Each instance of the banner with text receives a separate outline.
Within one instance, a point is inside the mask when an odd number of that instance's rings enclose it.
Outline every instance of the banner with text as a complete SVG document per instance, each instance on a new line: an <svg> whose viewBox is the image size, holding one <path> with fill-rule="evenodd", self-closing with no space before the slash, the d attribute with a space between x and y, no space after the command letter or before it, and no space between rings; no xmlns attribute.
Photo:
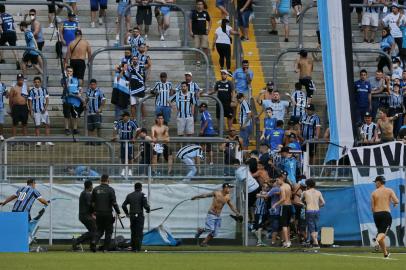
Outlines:
<svg viewBox="0 0 406 270"><path fill-rule="evenodd" d="M375 183L372 181L379 175L383 175L386 179L386 187L393 189L400 201L400 205L395 208L391 207L391 212L393 220L392 225L387 234L388 245L393 246L405 246L406 240L404 231L406 222L405 215L405 186L406 182L405 177L406 156L405 145L401 142L391 142L378 145L352 148L348 152L349 157L352 168L356 202L357 206L362 240L364 246L369 246L373 244L373 240L376 236L377 230L375 226L371 209L371 194L375 189Z"/></svg>

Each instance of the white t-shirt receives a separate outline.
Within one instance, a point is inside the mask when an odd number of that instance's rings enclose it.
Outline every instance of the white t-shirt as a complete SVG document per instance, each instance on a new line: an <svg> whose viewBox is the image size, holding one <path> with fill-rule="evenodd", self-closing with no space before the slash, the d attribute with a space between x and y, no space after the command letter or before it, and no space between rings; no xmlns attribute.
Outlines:
<svg viewBox="0 0 406 270"><path fill-rule="evenodd" d="M230 37L230 30L232 30L232 28L231 27L227 25L226 28L226 33L224 33L221 27L218 27L215 32L215 33L217 36L216 42L214 43L229 44L229 45L231 44Z"/></svg>
<svg viewBox="0 0 406 270"><path fill-rule="evenodd" d="M259 186L258 182L254 179L249 171L247 173L247 167L245 166L240 166L235 172L236 180L242 182L247 181L248 193L250 193L258 189L259 187Z"/></svg>
<svg viewBox="0 0 406 270"><path fill-rule="evenodd" d="M394 13L390 13L383 18L383 23L387 26L389 26L391 30L390 31L391 35L395 38L401 38L402 36L402 32L397 24L399 17L402 14L398 13L397 15L392 14ZM403 14L400 20L399 25L402 25L406 24L406 18Z"/></svg>

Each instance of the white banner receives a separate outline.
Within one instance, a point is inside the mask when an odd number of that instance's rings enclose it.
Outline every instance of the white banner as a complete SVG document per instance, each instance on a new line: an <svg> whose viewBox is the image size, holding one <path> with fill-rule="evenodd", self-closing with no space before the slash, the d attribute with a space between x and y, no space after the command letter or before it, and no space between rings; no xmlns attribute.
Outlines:
<svg viewBox="0 0 406 270"><path fill-rule="evenodd" d="M54 184L52 191L52 198L57 198L52 203L52 218L53 238L58 239L71 239L72 236L80 234L86 231L85 227L78 221L78 202L79 196L83 188L83 184ZM149 199L151 208L162 207L165 209L151 212L150 217L150 229L159 225L175 205L181 201L201 193L208 193L216 189L220 189L221 185L207 184L203 185L181 184L151 184L151 194ZM212 198L209 198L192 201L188 201L178 206L165 223L165 227L171 231L175 238L193 238L196 232L197 227L204 227L206 215L211 204ZM223 219L219 233L218 238L223 238L234 239L236 231L236 222L228 216L232 212L226 204L222 214ZM50 230L50 221L51 207L48 207L44 215L39 222L40 229L36 235L38 239L48 239ZM117 201L120 207L126 196L134 190L133 184L112 184L111 186L115 189ZM8 196L15 193L21 185L11 184L0 184L0 202ZM130 227L128 219L123 219L125 230L121 229L120 225L117 226L117 234L130 238ZM41 184L37 184L37 188L45 199L51 199L50 185ZM41 204L37 201L30 212L34 218L41 208ZM3 211L12 211L13 201L1 209ZM148 228L147 217L145 220L144 233ZM147 193L147 187L145 184L143 188L144 193ZM235 194L232 194L232 199L235 203Z"/></svg>
<svg viewBox="0 0 406 270"><path fill-rule="evenodd" d="M386 187L392 188L401 202L400 206L391 209L392 219L393 217L392 225L387 234L388 245L393 246L405 246L406 238L404 233L406 220L405 217L405 195L404 191L406 182L405 177L406 153L405 149L406 145L400 142L391 142L379 145L359 147L350 149L348 153L352 169L354 184L355 194L362 237L363 245L368 246L372 245L377 233L371 210L371 194L375 189L375 183L372 181L379 175L383 175L386 179Z"/></svg>

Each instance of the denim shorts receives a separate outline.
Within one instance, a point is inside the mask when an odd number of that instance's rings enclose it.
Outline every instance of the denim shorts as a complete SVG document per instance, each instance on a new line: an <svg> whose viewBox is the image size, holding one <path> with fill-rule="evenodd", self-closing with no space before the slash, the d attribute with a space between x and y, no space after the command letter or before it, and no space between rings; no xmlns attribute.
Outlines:
<svg viewBox="0 0 406 270"><path fill-rule="evenodd" d="M306 223L308 230L309 233L318 232L318 226L319 218L320 214L319 211L306 211Z"/></svg>
<svg viewBox="0 0 406 270"><path fill-rule="evenodd" d="M251 11L247 11L247 10L243 12L238 11L238 22L240 26L244 28L248 28L249 26L249 18L251 14Z"/></svg>
<svg viewBox="0 0 406 270"><path fill-rule="evenodd" d="M225 7L225 0L216 0L216 7L222 6Z"/></svg>
<svg viewBox="0 0 406 270"><path fill-rule="evenodd" d="M245 147L249 146L249 140L252 129L252 127L253 126L249 125L243 130L240 130L240 136L243 141L243 146Z"/></svg>

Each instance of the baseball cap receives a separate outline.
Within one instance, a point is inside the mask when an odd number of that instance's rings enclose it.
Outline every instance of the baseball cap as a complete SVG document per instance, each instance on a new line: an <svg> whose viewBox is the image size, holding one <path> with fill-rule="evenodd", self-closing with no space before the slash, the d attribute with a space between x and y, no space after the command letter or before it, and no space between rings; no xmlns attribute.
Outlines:
<svg viewBox="0 0 406 270"><path fill-rule="evenodd" d="M364 117L372 117L371 113L369 112L365 112Z"/></svg>
<svg viewBox="0 0 406 270"><path fill-rule="evenodd" d="M187 75L192 76L192 73L190 72L185 72L184 75L186 76Z"/></svg>
<svg viewBox="0 0 406 270"><path fill-rule="evenodd" d="M231 76L231 74L227 71L229 70L223 69L221 70L220 71L220 72L226 74L227 76Z"/></svg>
<svg viewBox="0 0 406 270"><path fill-rule="evenodd" d="M68 17L75 17L77 16L73 13L69 12L68 15Z"/></svg>
<svg viewBox="0 0 406 270"><path fill-rule="evenodd" d="M393 2L391 7L393 8L394 7L399 8L399 6L397 2Z"/></svg>
<svg viewBox="0 0 406 270"><path fill-rule="evenodd" d="M306 181L307 180L303 179L297 183L299 184L299 185L303 187L304 187L308 186L306 185Z"/></svg>
<svg viewBox="0 0 406 270"><path fill-rule="evenodd" d="M268 81L267 84L268 87L272 89L273 89L274 85L273 81Z"/></svg>
<svg viewBox="0 0 406 270"><path fill-rule="evenodd" d="M234 186L229 183L223 183L222 186L222 188L229 187L229 188L233 188Z"/></svg>
<svg viewBox="0 0 406 270"><path fill-rule="evenodd" d="M200 107L204 107L207 108L209 106L205 103L203 102L199 105L199 109Z"/></svg>
<svg viewBox="0 0 406 270"><path fill-rule="evenodd" d="M314 111L315 110L315 106L312 104L308 104L306 107L307 111L308 110Z"/></svg>
<svg viewBox="0 0 406 270"><path fill-rule="evenodd" d="M373 182L382 182L380 183L385 184L386 180L384 176L377 176Z"/></svg>
<svg viewBox="0 0 406 270"><path fill-rule="evenodd" d="M24 75L21 73L17 74L17 78L16 76L17 80L22 79L24 79Z"/></svg>
<svg viewBox="0 0 406 270"><path fill-rule="evenodd" d="M296 138L296 134L294 133L290 133L289 136L289 138Z"/></svg>
<svg viewBox="0 0 406 270"><path fill-rule="evenodd" d="M284 146L286 147L282 147L280 151L282 154L282 152L286 152L289 153L290 149L291 148Z"/></svg>
<svg viewBox="0 0 406 270"><path fill-rule="evenodd" d="M121 115L122 117L126 116L130 116L129 112L128 111L124 111Z"/></svg>
<svg viewBox="0 0 406 270"><path fill-rule="evenodd" d="M278 176L279 177L283 175L286 176L289 174L284 170L280 170Z"/></svg>

